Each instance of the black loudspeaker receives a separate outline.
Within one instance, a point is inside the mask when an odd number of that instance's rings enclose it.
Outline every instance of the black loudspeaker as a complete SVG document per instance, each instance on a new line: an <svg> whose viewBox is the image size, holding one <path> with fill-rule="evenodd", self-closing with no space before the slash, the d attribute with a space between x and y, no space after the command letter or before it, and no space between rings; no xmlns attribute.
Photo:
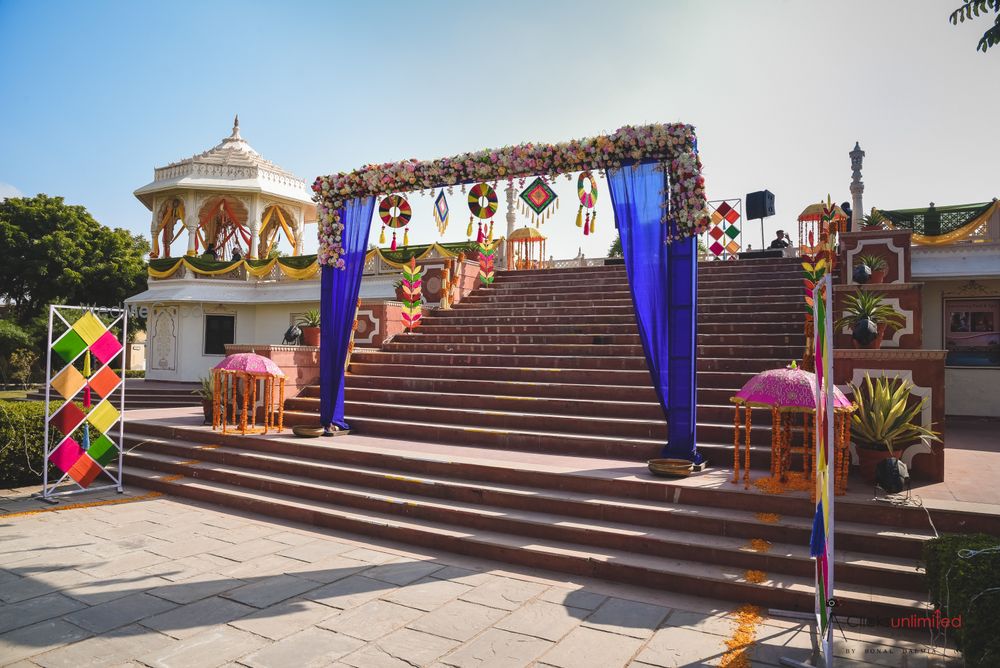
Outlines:
<svg viewBox="0 0 1000 668"><path fill-rule="evenodd" d="M746 194L746 219L761 219L775 215L774 194L767 190Z"/></svg>
<svg viewBox="0 0 1000 668"><path fill-rule="evenodd" d="M877 485L890 494L898 493L909 487L909 479L908 470L904 463L897 459L889 457L883 460L876 465L876 479Z"/></svg>

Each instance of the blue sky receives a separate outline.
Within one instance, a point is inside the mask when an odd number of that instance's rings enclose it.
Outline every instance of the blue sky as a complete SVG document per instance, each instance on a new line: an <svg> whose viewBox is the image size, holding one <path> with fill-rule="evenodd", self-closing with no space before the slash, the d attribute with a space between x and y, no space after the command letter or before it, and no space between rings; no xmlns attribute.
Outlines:
<svg viewBox="0 0 1000 668"><path fill-rule="evenodd" d="M830 193L838 201L849 199L849 151L857 139L867 152L865 205L896 208L981 201L1000 195L996 174L996 111L1000 106L1000 51L983 54L974 50L988 19L953 28L946 19L955 1L619 1L474 2L470 0L406 2L49 2L0 0L0 195L45 192L85 206L103 223L148 235L149 213L130 193L151 179L153 168L207 149L229 133L234 113L240 113L242 134L261 154L310 182L318 174L351 169L369 162L436 157L530 140L551 142L612 131L623 124L680 120L697 126L710 199L737 197L765 187L776 193L778 215L767 226L791 228L800 208ZM580 246L588 256L603 254L614 235L605 208L597 235L584 239L573 225L575 183L561 186L561 215L545 226L554 255L572 257ZM428 203L417 201L411 243L437 238ZM463 239L467 214L454 218L445 240ZM602 182L600 204L609 200Z"/></svg>

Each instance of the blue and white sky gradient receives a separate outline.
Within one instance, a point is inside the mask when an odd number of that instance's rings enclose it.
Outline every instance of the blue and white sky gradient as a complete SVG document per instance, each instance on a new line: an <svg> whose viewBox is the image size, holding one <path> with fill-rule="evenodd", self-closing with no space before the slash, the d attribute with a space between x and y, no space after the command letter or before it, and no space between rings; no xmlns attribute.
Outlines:
<svg viewBox="0 0 1000 668"><path fill-rule="evenodd" d="M85 206L103 223L148 235L149 213L130 193L151 179L154 167L206 150L229 133L233 114L240 113L242 135L264 156L305 179L374 162L430 158L526 141L554 142L611 131L624 124L683 121L697 126L710 199L737 197L765 187L776 193L777 213L767 224L769 238L778 226L793 230L795 216L805 205L831 194L836 201L849 200L849 151L858 140L865 151L865 205L898 208L983 201L998 195L996 114L1000 104L1000 51L976 52L975 45L989 18L953 28L947 15L961 0L862 0L564 1L281 2L176 0L168 2L0 0L0 197L45 192ZM614 235L604 206L596 235L584 239L575 226L575 183L560 186L561 214L544 227L556 257L603 255ZM411 243L437 239L429 202L416 202ZM446 241L463 240L468 213L456 197ZM601 205L609 202L602 182Z"/></svg>

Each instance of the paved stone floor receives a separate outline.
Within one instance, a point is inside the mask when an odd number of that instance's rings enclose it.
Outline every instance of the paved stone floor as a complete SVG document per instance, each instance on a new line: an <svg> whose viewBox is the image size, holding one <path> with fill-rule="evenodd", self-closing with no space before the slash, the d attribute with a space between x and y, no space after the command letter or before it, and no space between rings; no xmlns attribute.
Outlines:
<svg viewBox="0 0 1000 668"><path fill-rule="evenodd" d="M12 514L46 507L19 490L0 493L0 665L57 667L110 666L190 667L207 666L463 667L468 666L586 668L719 665L735 627L733 604L561 575L327 531L161 496L123 503L25 515ZM845 625L837 633L838 665L928 666L958 665L955 654L932 650L929 636L904 636L889 627L865 634ZM811 630L800 621L772 616L763 619L750 654L754 665L777 666L782 655L806 662L812 654ZM70 502L123 498L99 493Z"/></svg>

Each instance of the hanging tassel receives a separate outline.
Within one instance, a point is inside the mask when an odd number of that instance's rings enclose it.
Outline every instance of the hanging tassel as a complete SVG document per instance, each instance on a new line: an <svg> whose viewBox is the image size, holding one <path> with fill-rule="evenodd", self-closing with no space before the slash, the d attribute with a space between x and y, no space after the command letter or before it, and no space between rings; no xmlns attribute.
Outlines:
<svg viewBox="0 0 1000 668"><path fill-rule="evenodd" d="M386 243L385 232L385 227L383 224L381 231L379 239L379 245L383 245Z"/></svg>
<svg viewBox="0 0 1000 668"><path fill-rule="evenodd" d="M583 205L581 204L578 210L578 213L576 219L576 227L583 227Z"/></svg>
<svg viewBox="0 0 1000 668"><path fill-rule="evenodd" d="M84 386L84 396L83 403L84 407L89 409L91 406L91 389L89 384Z"/></svg>
<svg viewBox="0 0 1000 668"><path fill-rule="evenodd" d="M408 228L404 228L403 246L407 248L409 244L408 239Z"/></svg>
<svg viewBox="0 0 1000 668"><path fill-rule="evenodd" d="M471 238L473 227L474 216L470 216L470 219L467 228L467 238Z"/></svg>
<svg viewBox="0 0 1000 668"><path fill-rule="evenodd" d="M391 250L393 251L397 250L397 241L396 232L394 229L393 233L391 245Z"/></svg>
<svg viewBox="0 0 1000 668"><path fill-rule="evenodd" d="M590 230L592 234L595 231L596 219L596 209L595 209L591 217L590 224Z"/></svg>
<svg viewBox="0 0 1000 668"><path fill-rule="evenodd" d="M489 224L488 240L489 244L493 242L494 234L494 230L493 221L491 220Z"/></svg>
<svg viewBox="0 0 1000 668"><path fill-rule="evenodd" d="M477 243L482 244L485 238L484 235L482 223L478 224L477 237Z"/></svg>
<svg viewBox="0 0 1000 668"><path fill-rule="evenodd" d="M588 212L585 219L583 230L583 235L588 236L590 232L590 213Z"/></svg>
<svg viewBox="0 0 1000 668"><path fill-rule="evenodd" d="M89 349L85 355L84 359L83 368L83 376L88 379L91 375L91 355Z"/></svg>

